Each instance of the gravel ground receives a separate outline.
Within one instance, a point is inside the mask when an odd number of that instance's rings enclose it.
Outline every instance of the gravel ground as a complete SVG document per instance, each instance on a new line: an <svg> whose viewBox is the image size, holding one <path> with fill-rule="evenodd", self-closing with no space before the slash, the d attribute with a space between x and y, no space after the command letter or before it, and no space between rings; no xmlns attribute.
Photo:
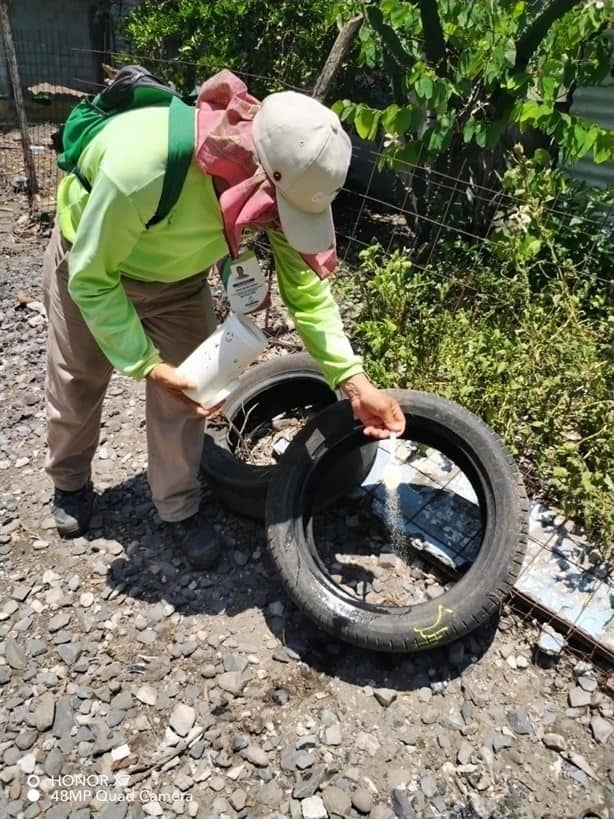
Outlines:
<svg viewBox="0 0 614 819"><path fill-rule="evenodd" d="M146 459L142 385L115 376L106 401L101 443L94 465L98 508L88 537L66 542L57 539L50 515L51 487L43 470L45 431L43 401L45 320L38 307L43 239L19 217L21 201L2 204L0 451L0 817L213 817L284 817L312 819L331 817L482 817L614 817L613 703L591 667L568 655L548 669L533 661L537 628L504 611L496 629L485 629L446 649L410 657L377 656L349 648L318 632L285 600L266 552L263 528L223 510L204 488L206 506L230 547L216 572L195 574L173 549L153 508L143 472ZM25 293L35 301L25 305L17 294Z"/></svg>

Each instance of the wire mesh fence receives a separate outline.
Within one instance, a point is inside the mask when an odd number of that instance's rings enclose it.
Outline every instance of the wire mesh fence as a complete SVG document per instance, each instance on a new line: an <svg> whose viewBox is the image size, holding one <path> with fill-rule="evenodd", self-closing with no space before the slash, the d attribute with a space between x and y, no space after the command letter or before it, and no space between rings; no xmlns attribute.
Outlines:
<svg viewBox="0 0 614 819"><path fill-rule="evenodd" d="M450 249L453 239L469 242L494 263L500 250L496 231L501 212L522 214L524 199L498 185L477 182L464 163L452 174L419 162L397 163L394 171L385 168L384 147L355 140L349 180L334 204L339 257L349 269L361 265L361 252L378 243L384 258L399 250L411 258L412 268L453 285L456 297L472 299L513 315L519 305L505 294L505 287L494 292L485 292L466 265L466 256L459 256L458 266ZM113 69L130 62L142 64L166 79L176 76L178 68L187 68L202 80L216 69L177 61L153 60L142 56L66 47L64 43L41 39L40 48L15 31L16 44L22 56L20 67L30 131L31 147L43 203L52 209L60 173L56 161L60 140L60 126L73 105L86 94L94 93L103 88L106 64ZM587 565L580 550L560 553L562 522L547 532L535 529L530 535L531 548L520 579L541 562L559 566L563 584L573 573L575 588L581 591L581 600L573 611L562 612L548 606L548 597L525 593L519 584L512 605L522 616L552 623L564 636L572 651L601 665L614 660L614 641L598 639L587 615L601 598L614 600L614 586L608 573ZM578 277L593 274L594 254L614 233L614 201L589 217L579 216L556 199L543 204L544 224L556 231L573 231L583 250L576 261ZM20 135L12 100L4 100L0 112L0 194L5 197L27 189ZM523 464L525 479L530 489L540 486L534 467L528 462ZM256 77L273 91L290 87L280 78ZM416 201L416 188L428 191L427 206ZM606 618L602 628L612 633L613 621ZM248 86L254 75L240 74ZM61 77L63 82L51 81L47 77ZM258 244L264 254L267 246Z"/></svg>

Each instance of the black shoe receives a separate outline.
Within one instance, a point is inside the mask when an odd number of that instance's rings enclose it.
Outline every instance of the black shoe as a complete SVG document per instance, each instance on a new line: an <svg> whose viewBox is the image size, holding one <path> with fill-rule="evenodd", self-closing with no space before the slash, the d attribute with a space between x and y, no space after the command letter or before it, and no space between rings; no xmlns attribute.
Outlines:
<svg viewBox="0 0 614 819"><path fill-rule="evenodd" d="M61 537L68 538L78 537L88 530L94 504L94 494L92 485L89 481L84 487L75 491L66 491L55 488L53 503L53 513L58 533Z"/></svg>
<svg viewBox="0 0 614 819"><path fill-rule="evenodd" d="M205 520L197 513L192 516L179 522L169 523L171 534L175 539L189 563L197 570L208 570L213 568L219 560L224 545L223 541L211 524Z"/></svg>

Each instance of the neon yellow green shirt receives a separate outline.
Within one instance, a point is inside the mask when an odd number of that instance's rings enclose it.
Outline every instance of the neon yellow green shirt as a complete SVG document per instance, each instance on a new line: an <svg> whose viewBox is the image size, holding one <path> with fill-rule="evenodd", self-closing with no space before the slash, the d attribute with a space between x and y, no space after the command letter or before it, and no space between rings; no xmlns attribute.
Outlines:
<svg viewBox="0 0 614 819"><path fill-rule="evenodd" d="M116 369L135 378L144 378L161 359L158 351L147 336L134 307L121 285L121 276L152 282L177 282L205 270L228 253L220 211L212 180L192 162L179 198L167 218L147 230L146 225L156 211L160 199L168 152L168 108L148 108L126 112L112 119L85 149L78 165L93 187L89 195L73 174L62 179L58 192L58 222L63 235L72 245L69 261L69 291L102 351ZM328 283L319 279L280 233L271 231L269 235L281 296L308 351L320 365L329 385L334 388L340 381L363 370L361 359L353 353Z"/></svg>

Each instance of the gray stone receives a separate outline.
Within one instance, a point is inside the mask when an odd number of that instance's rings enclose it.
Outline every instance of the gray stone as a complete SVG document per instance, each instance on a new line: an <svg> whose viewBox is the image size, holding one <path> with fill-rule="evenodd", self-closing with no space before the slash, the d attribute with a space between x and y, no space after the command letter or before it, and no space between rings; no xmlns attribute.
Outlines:
<svg viewBox="0 0 614 819"><path fill-rule="evenodd" d="M469 763L474 751L474 747L467 740L463 740L459 748L457 755L457 762L461 765L465 765Z"/></svg>
<svg viewBox="0 0 614 819"><path fill-rule="evenodd" d="M38 699L34 713L34 724L39 732L43 732L47 730L53 725L55 712L55 698L51 692L46 692Z"/></svg>
<svg viewBox="0 0 614 819"><path fill-rule="evenodd" d="M229 801L234 810L240 812L245 807L247 799L247 795L245 791L241 788L237 788L229 797Z"/></svg>
<svg viewBox="0 0 614 819"><path fill-rule="evenodd" d="M542 740L545 746L550 749L558 752L565 751L567 747L567 743L563 736L557 733L550 732L544 734Z"/></svg>
<svg viewBox="0 0 614 819"><path fill-rule="evenodd" d="M579 686L574 686L569 691L569 705L573 708L577 708L589 706L591 702L592 696L591 692L585 690Z"/></svg>
<svg viewBox="0 0 614 819"><path fill-rule="evenodd" d="M43 768L45 773L51 777L58 776L62 771L64 764L64 756L58 748L52 748L46 756Z"/></svg>
<svg viewBox="0 0 614 819"><path fill-rule="evenodd" d="M339 816L344 816L351 810L351 800L349 794L340 788L335 786L327 786L322 792L322 798L325 806L329 814L335 814Z"/></svg>
<svg viewBox="0 0 614 819"><path fill-rule="evenodd" d="M27 750L32 747L38 736L38 732L33 729L22 729L16 738L15 743L18 748L23 751Z"/></svg>
<svg viewBox="0 0 614 819"><path fill-rule="evenodd" d="M566 645L566 639L549 624L545 624L542 628L538 639L537 648L546 655L552 657L558 657Z"/></svg>
<svg viewBox="0 0 614 819"><path fill-rule="evenodd" d="M258 745L254 744L250 744L245 752L245 758L250 762L257 767L266 767L269 763L268 757L265 751Z"/></svg>
<svg viewBox="0 0 614 819"><path fill-rule="evenodd" d="M341 726L338 722L332 725L327 727L324 732L324 741L327 746L338 746L342 744L342 735Z"/></svg>
<svg viewBox="0 0 614 819"><path fill-rule="evenodd" d="M372 810L373 804L373 797L372 793L368 788L360 787L353 792L351 796L351 801L353 806L359 813L368 814Z"/></svg>
<svg viewBox="0 0 614 819"><path fill-rule="evenodd" d="M49 632L53 633L59 631L67 626L70 621L71 617L70 612L62 611L57 614L49 620L48 627Z"/></svg>
<svg viewBox="0 0 614 819"><path fill-rule="evenodd" d="M380 804L375 805L370 814L370 819L394 819L395 815L389 807L382 803L378 803Z"/></svg>
<svg viewBox="0 0 614 819"><path fill-rule="evenodd" d="M430 799L436 795L437 791L437 783L435 777L431 775L427 775L422 777L420 781L420 786L422 791L426 797Z"/></svg>
<svg viewBox="0 0 614 819"><path fill-rule="evenodd" d="M301 804L303 819L327 819L328 815L326 808L322 799L320 796L314 795L304 799Z"/></svg>
<svg viewBox="0 0 614 819"><path fill-rule="evenodd" d="M515 733L522 735L530 735L532 732L532 727L529 718L528 712L526 708L516 708L508 713L508 721L510 726Z"/></svg>
<svg viewBox="0 0 614 819"><path fill-rule="evenodd" d="M217 677L217 683L223 690L236 696L240 695L246 683L241 671L231 671L229 672L224 672Z"/></svg>
<svg viewBox="0 0 614 819"><path fill-rule="evenodd" d="M304 799L316 793L320 785L323 781L326 775L326 769L324 765L315 765L312 769L309 777L295 784L292 794L295 799Z"/></svg>
<svg viewBox="0 0 614 819"><path fill-rule="evenodd" d="M511 747L513 743L513 739L505 734L499 732L495 732L492 737L491 741L492 749L497 753L502 750Z"/></svg>
<svg viewBox="0 0 614 819"><path fill-rule="evenodd" d="M135 697L141 702L148 705L152 706L156 704L157 696L157 691L152 687L148 685L142 685L137 691Z"/></svg>
<svg viewBox="0 0 614 819"><path fill-rule="evenodd" d="M607 743L614 730L614 726L612 722L598 715L592 717L590 723L590 727L594 738L598 743L605 744Z"/></svg>
<svg viewBox="0 0 614 819"><path fill-rule="evenodd" d="M13 670L20 671L25 670L27 663L27 659L23 649L13 638L9 637L5 641L5 650L4 655L7 663Z"/></svg>
<svg viewBox="0 0 614 819"><path fill-rule="evenodd" d="M397 819L417 819L416 814L410 802L406 791L398 788L392 789L391 800L392 808Z"/></svg>
<svg viewBox="0 0 614 819"><path fill-rule="evenodd" d="M246 656L234 654L223 655L222 660L225 672L241 672L245 671L249 663L249 662Z"/></svg>
<svg viewBox="0 0 614 819"><path fill-rule="evenodd" d="M71 704L71 700L69 696L65 696L56 701L54 719L51 731L56 738L60 739L69 734L73 724L73 710Z"/></svg>
<svg viewBox="0 0 614 819"><path fill-rule="evenodd" d="M182 737L186 736L192 728L194 724L196 715L194 708L186 704L178 703L173 710L169 722L170 726L176 734Z"/></svg>
<svg viewBox="0 0 614 819"><path fill-rule="evenodd" d="M298 752L295 759L295 763L296 767L300 770L304 770L307 768L312 767L316 760L314 756L307 751L301 750L303 751Z"/></svg>

